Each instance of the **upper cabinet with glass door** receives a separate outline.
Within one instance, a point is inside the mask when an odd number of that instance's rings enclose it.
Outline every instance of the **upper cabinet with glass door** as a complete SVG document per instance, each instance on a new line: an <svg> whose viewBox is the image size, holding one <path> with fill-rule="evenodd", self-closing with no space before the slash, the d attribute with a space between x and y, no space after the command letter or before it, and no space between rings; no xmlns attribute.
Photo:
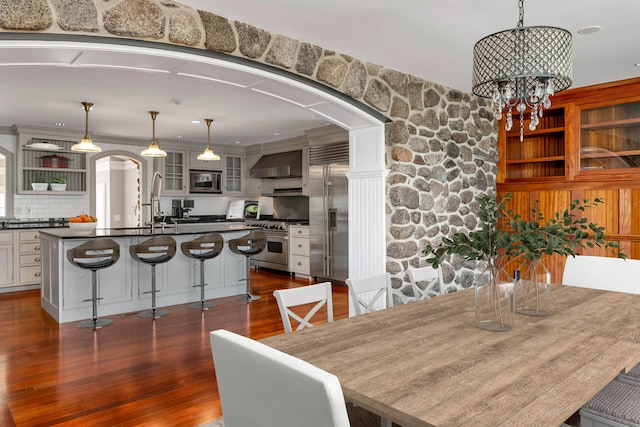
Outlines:
<svg viewBox="0 0 640 427"><path fill-rule="evenodd" d="M224 178L223 193L228 194L243 194L243 156L235 154L223 154L224 170Z"/></svg>
<svg viewBox="0 0 640 427"><path fill-rule="evenodd" d="M188 191L187 182L186 155L185 151L167 149L167 156L161 159L162 166L163 184L162 193L168 195L186 195Z"/></svg>
<svg viewBox="0 0 640 427"><path fill-rule="evenodd" d="M640 101L626 103L610 104L604 106L592 105L581 106L578 110L580 119L580 172L628 169L640 168Z"/></svg>

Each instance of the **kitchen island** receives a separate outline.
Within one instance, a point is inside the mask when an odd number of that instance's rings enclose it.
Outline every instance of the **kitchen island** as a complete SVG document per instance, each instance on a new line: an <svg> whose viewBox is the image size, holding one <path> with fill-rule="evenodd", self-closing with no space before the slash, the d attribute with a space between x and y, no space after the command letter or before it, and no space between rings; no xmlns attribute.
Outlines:
<svg viewBox="0 0 640 427"><path fill-rule="evenodd" d="M98 272L99 295L98 312L100 316L138 312L151 307L151 294L147 293L151 287L151 266L134 261L129 254L129 247L157 235L170 235L177 241L176 254L173 259L156 267L157 294L156 299L158 307L194 302L200 300L200 289L193 286L199 283L199 262L182 254L180 244L210 232L220 232L225 242L224 250L219 256L205 262L205 298L210 299L243 294L246 289L245 275L246 271L245 257L232 252L226 242L246 234L255 228L241 223L227 224L183 224L173 227L157 227L153 233L150 228L99 229L85 235L66 228L41 230L41 256L42 264L41 287L41 307L57 321L61 323L91 318L91 281L91 271L76 267L67 260L67 251L91 239L108 236L120 245L120 258L116 264Z"/></svg>

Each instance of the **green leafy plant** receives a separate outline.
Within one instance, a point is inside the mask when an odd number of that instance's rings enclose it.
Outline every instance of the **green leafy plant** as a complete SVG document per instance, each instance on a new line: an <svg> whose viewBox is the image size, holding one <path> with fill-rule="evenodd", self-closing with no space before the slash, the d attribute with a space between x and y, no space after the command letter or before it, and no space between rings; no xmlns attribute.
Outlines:
<svg viewBox="0 0 640 427"><path fill-rule="evenodd" d="M527 220L507 207L513 196L510 194L498 199L488 195L484 195L477 198L479 205L477 215L481 222L481 228L468 233L458 232L449 237L445 237L438 246L428 246L422 251L427 257L426 262L437 268L445 256L454 254L462 256L468 260L484 260L489 268L499 271L512 259L520 258L528 260L538 260L544 255L559 254L563 256L575 256L580 249L598 247L610 249L622 258L627 258L619 249L619 242L606 242L604 238L604 228L577 214L592 206L596 206L605 202L599 197L591 202L587 199L573 200L562 213L556 212L550 219L545 219L538 206L537 201L532 211L533 220Z"/></svg>
<svg viewBox="0 0 640 427"><path fill-rule="evenodd" d="M532 220L525 220L520 214L513 215L513 210L508 210L507 215L513 218L508 222L512 232L518 236L517 244L519 255L530 261L538 260L544 255L558 254L562 256L576 256L580 249L599 247L605 248L621 258L626 258L625 254L620 251L619 243L614 241L605 242L604 235L605 228L591 222L584 216L578 216L577 212L585 212L587 208L597 206L605 202L600 198L596 198L592 201L585 199L572 201L567 209L560 213L556 212L551 218L545 219L539 208L537 201L532 210Z"/></svg>
<svg viewBox="0 0 640 427"><path fill-rule="evenodd" d="M67 178L63 177L64 178L52 177L50 182L56 184L66 184L67 182Z"/></svg>

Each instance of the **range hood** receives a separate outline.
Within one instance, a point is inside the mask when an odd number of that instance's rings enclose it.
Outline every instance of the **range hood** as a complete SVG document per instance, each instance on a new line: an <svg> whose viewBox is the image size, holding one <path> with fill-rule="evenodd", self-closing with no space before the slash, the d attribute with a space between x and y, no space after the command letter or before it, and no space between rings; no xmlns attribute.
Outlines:
<svg viewBox="0 0 640 427"><path fill-rule="evenodd" d="M302 150L280 153L263 155L250 170L250 176L253 178L289 178L302 176Z"/></svg>

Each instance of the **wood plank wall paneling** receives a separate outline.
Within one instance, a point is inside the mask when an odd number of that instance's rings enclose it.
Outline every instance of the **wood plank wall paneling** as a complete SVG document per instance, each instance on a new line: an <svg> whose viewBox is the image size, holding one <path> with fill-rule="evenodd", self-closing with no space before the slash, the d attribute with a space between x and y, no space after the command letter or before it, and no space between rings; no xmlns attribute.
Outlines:
<svg viewBox="0 0 640 427"><path fill-rule="evenodd" d="M640 209L636 209L640 204L640 189L630 189L627 194L630 194L626 204L625 213L628 212L630 217L629 224L629 234L634 235L640 235ZM627 253L630 258L636 259L640 259L640 242L627 242L628 246L628 251Z"/></svg>
<svg viewBox="0 0 640 427"><path fill-rule="evenodd" d="M532 219L532 210L537 203L539 211L543 214L545 218L549 218L559 210L558 207L568 207L571 200L571 192L567 190L563 190L555 191L547 190L545 191L533 191L529 192L525 191L515 192L511 192L513 197L508 207L514 211L514 214L519 214L528 220ZM549 256L545 255L542 259L543 264L550 270L552 283L561 283L562 275L565 259L559 255ZM516 269L512 264L511 270ZM508 272L513 275L513 270Z"/></svg>

